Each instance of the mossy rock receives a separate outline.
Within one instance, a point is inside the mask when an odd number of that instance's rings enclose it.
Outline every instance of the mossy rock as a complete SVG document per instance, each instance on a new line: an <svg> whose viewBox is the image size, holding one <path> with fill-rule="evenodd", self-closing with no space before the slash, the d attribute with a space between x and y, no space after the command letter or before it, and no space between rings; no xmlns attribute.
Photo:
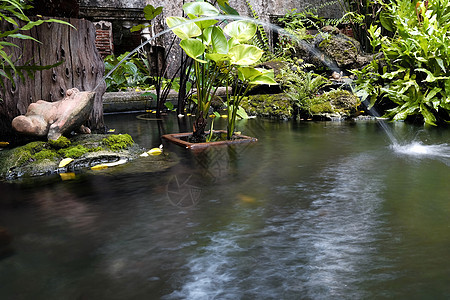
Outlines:
<svg viewBox="0 0 450 300"><path fill-rule="evenodd" d="M253 95L246 97L242 100L241 105L247 113L252 116L257 116L274 119L287 120L293 118L293 111L291 101L285 94L274 94L272 95L263 94L259 95Z"/></svg>
<svg viewBox="0 0 450 300"><path fill-rule="evenodd" d="M124 160L131 161L139 157L144 150L134 143L130 135L126 134L118 135L90 134L92 135L80 135L71 139L69 143L65 141L56 145L49 142L34 142L15 148L0 151L0 179L12 180L24 177L30 177L70 172L80 172L97 164L112 162L120 160ZM72 158L75 160L66 166L59 168L58 166L63 158ZM155 165L155 169L159 170L163 167ZM161 158L157 158L160 160L165 161Z"/></svg>
<svg viewBox="0 0 450 300"><path fill-rule="evenodd" d="M312 100L313 104L311 105L310 110L313 116L316 116L316 119L334 119L332 118L345 119L355 117L357 112L357 107L359 106L360 102L359 98L352 93L346 90L333 90L316 97Z"/></svg>
<svg viewBox="0 0 450 300"><path fill-rule="evenodd" d="M361 51L359 42L354 39L347 36L340 34L335 35L330 35L321 42L319 43L318 48L335 61L340 68L353 65L357 62L359 54Z"/></svg>
<svg viewBox="0 0 450 300"><path fill-rule="evenodd" d="M134 144L134 142L132 138L129 134L119 134L117 135L112 135L108 137L103 139L102 142L105 145L110 149L114 151L118 151L124 149L125 149Z"/></svg>

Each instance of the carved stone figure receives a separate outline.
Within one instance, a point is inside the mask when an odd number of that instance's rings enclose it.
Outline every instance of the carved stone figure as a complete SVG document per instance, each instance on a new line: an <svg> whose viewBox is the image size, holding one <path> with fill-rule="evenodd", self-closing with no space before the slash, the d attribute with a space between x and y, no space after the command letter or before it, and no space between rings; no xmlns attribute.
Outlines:
<svg viewBox="0 0 450 300"><path fill-rule="evenodd" d="M55 140L65 133L80 129L84 133L90 133L89 129L82 124L88 119L94 104L95 92L80 92L77 88L73 88L66 91L66 95L62 100L54 102L50 102L39 100L35 103L30 104L25 115L18 116L12 120L12 127L18 132L27 135L42 137L46 135L49 140Z"/></svg>

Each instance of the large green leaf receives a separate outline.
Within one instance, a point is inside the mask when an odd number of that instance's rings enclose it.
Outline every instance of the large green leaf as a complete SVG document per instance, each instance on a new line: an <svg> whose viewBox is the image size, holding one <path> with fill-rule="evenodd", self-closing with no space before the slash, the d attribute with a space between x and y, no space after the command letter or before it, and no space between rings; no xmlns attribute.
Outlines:
<svg viewBox="0 0 450 300"><path fill-rule="evenodd" d="M191 14L197 16L216 16L220 14L220 13L214 6L207 2L189 2L191 3L186 3L182 6L184 11L187 15Z"/></svg>
<svg viewBox="0 0 450 300"><path fill-rule="evenodd" d="M198 57L204 54L206 48L200 40L189 38L190 39L185 39L180 42L180 45L187 55L192 58L200 62L205 63L207 62L198 58Z"/></svg>
<svg viewBox="0 0 450 300"><path fill-rule="evenodd" d="M206 54L206 58L207 58L217 63L227 61L229 60L229 58L228 54L212 53L208 53L210 54Z"/></svg>
<svg viewBox="0 0 450 300"><path fill-rule="evenodd" d="M195 23L202 31L205 29L209 28L213 25L214 25L219 22L218 21L213 19L209 20L204 20L195 22ZM188 17L192 20L194 20L198 18L198 17L192 14L188 14Z"/></svg>
<svg viewBox="0 0 450 300"><path fill-rule="evenodd" d="M239 13L233 8L228 4L228 1L222 4L218 1L219 2L219 6L225 14L230 15L235 15L239 16ZM220 1L223 2L225 1Z"/></svg>
<svg viewBox="0 0 450 300"><path fill-rule="evenodd" d="M213 48L213 52L223 54L227 54L229 49L228 46L228 41L221 28L219 27L213 27L211 33L211 43Z"/></svg>
<svg viewBox="0 0 450 300"><path fill-rule="evenodd" d="M196 37L201 35L202 33L201 29L194 23L191 23L183 24L189 21L185 18L181 17L167 17L166 20L167 25L171 28L175 27L177 28L172 29L173 33L183 40L186 39Z"/></svg>
<svg viewBox="0 0 450 300"><path fill-rule="evenodd" d="M144 16L146 19L147 20L152 20L157 16L162 13L163 8L164 7L160 6L156 8L151 5L146 5L144 9Z"/></svg>
<svg viewBox="0 0 450 300"><path fill-rule="evenodd" d="M245 42L249 40L256 34L257 28L256 24L252 23L253 22L238 20L240 21L235 21L230 23L225 26L224 31L225 33L231 37L237 39L240 43Z"/></svg>
<svg viewBox="0 0 450 300"><path fill-rule="evenodd" d="M254 78L263 74L260 70L260 69L252 67L241 67L239 68L238 69L238 73L239 79L245 82L253 79Z"/></svg>
<svg viewBox="0 0 450 300"><path fill-rule="evenodd" d="M229 55L231 59L232 64L244 66L245 65L250 65L254 64L259 61L263 54L263 50L262 50L255 46L251 45L241 45L243 44L235 46L229 50Z"/></svg>
<svg viewBox="0 0 450 300"><path fill-rule="evenodd" d="M427 105L421 104L420 107L420 111L423 117L424 117L425 123L435 126L436 126L435 121L436 123L436 119L434 115L430 112L426 106Z"/></svg>
<svg viewBox="0 0 450 300"><path fill-rule="evenodd" d="M271 85L277 85L277 83L274 79L274 74L273 70L268 70L260 68L246 67L241 67L239 68L238 69L238 73L239 79L252 85L264 84Z"/></svg>

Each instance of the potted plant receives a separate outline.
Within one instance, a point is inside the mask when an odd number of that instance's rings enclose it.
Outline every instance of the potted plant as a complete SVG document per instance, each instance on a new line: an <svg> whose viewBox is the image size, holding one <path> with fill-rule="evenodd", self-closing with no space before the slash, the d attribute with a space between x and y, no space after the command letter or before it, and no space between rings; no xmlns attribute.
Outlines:
<svg viewBox="0 0 450 300"><path fill-rule="evenodd" d="M226 100L228 123L226 135L228 141L236 137L234 133L236 120L240 102L252 85L261 84L276 84L272 70L268 70L252 67L259 62L263 54L263 50L254 45L248 44L256 33L258 26L247 20L239 20L228 23L224 28L220 27L218 19L206 19L201 17L212 17L221 15L219 10L207 2L192 2L183 5L183 10L189 19L182 17L168 17L166 21L168 25L181 40L180 45L184 52L194 60L195 84L197 99L197 111L192 133L193 141L200 141L204 139L211 102L219 86L226 86ZM229 87L233 87L233 92L229 94Z"/></svg>

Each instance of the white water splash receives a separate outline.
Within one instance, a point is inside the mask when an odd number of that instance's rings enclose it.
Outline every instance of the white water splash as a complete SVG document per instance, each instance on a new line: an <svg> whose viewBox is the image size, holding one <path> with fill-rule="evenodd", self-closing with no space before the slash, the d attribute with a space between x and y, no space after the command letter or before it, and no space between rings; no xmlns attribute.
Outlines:
<svg viewBox="0 0 450 300"><path fill-rule="evenodd" d="M448 144L425 145L425 144L418 142L414 142L405 145L393 144L391 147L394 151L401 154L417 156L424 156L435 157L450 158L450 145Z"/></svg>
<svg viewBox="0 0 450 300"><path fill-rule="evenodd" d="M422 159L420 158L436 159L441 161L449 166L450 166L450 145L446 143L442 144L427 145L417 141L411 143L402 145L398 144L392 144L391 149L398 154L405 155L412 157Z"/></svg>

